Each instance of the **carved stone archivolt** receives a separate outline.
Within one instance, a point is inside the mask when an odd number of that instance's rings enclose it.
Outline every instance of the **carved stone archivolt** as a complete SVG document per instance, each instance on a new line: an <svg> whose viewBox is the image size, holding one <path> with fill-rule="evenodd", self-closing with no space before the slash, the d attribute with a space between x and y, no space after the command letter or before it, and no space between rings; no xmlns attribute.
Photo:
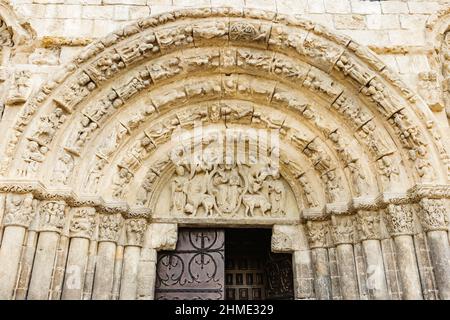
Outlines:
<svg viewBox="0 0 450 320"><path fill-rule="evenodd" d="M398 85L397 81L390 83L391 77L386 78L387 72L378 77L371 68L375 66L378 71L381 64L364 49L344 37L334 36L318 27L309 33L302 29L306 22L278 15L276 32L265 34L264 28L269 28L274 22L266 19L275 16L256 13L232 22L226 19L212 22L206 18L229 14L226 9L187 10L177 13L177 17L192 16L199 20L194 29L185 27L175 17L168 24L166 17L154 17L144 20L123 32L113 34L102 40L93 44L75 59L73 64L67 66L64 74L44 87L25 107L24 116L14 127L18 138L39 105L43 103L49 106L38 110L51 110L50 103L70 113L79 108L92 92L97 91L104 81L113 79L124 72L130 63L162 59L139 71L128 80L120 80L100 103L89 103L89 108L85 108L82 116L78 116L80 128L66 147L76 155L102 126L105 120L113 114L115 109L120 109L139 92L157 82L161 84L170 78L192 73L196 67L206 70L241 68L248 72L267 73L283 82L301 80L304 88L322 96L343 116L355 121L353 125L377 156L386 155L392 151L385 147L395 144L375 142L380 133L371 116L371 112L364 111L358 106L351 105L356 101L338 83L327 78L330 71L356 86L373 106L373 110L385 118L402 111L396 105L404 107L409 104L400 97L395 97L390 87ZM161 109L170 101L183 101L196 97L217 95L223 86L233 88L233 82L220 80L216 85L214 81L203 82L199 85L185 85L186 90L163 94L152 94L152 100L156 108ZM226 38L239 47L253 41L255 48L265 48L268 43L273 48L280 48L280 59L264 59L266 52L253 49L241 48L234 52L235 48L204 51L200 48L191 49L194 42L200 47L207 44L225 45L226 41L217 41ZM415 150L411 158L424 180L435 179L433 174L429 173L431 166L423 162L429 148L425 146ZM2 168L5 173L19 139L8 144ZM244 25L261 33L261 37L237 36ZM334 129L322 125L318 116L308 120L316 123L321 132L326 133ZM306 64L282 55L291 51L306 58ZM291 106L299 109L306 118L310 117L306 107L297 104L292 100ZM195 51L195 55L181 58L178 52L181 48ZM287 40L286 34L292 33L294 29L299 31L297 40ZM127 39L130 34L130 29L132 34L140 33L143 41ZM245 93L245 77L240 77L239 92ZM252 88L251 94L265 96L259 88ZM110 46L117 48L116 55L103 50ZM178 29L183 35L183 41L174 40ZM166 58L160 54L160 48L164 48L168 62L160 64ZM284 94L271 91L270 95L277 99ZM360 184L364 177L354 175L354 180ZM83 66L83 70L75 71L74 65ZM56 96L52 93L56 87L61 88ZM355 171L352 164L349 169ZM166 23L163 28L158 25ZM305 152L311 152L306 147ZM321 165L327 164L322 160ZM95 59L88 60L95 55Z"/></svg>

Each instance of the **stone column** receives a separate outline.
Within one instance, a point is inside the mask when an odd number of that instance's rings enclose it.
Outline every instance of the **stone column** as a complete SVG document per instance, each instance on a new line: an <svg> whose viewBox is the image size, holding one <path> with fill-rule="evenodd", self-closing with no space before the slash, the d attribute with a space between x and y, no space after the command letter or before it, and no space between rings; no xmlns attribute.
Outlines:
<svg viewBox="0 0 450 320"><path fill-rule="evenodd" d="M13 297L18 276L20 260L26 232L30 224L35 213L35 203L31 194L6 194L5 213L3 221L4 231L0 249L0 300L12 299Z"/></svg>
<svg viewBox="0 0 450 320"><path fill-rule="evenodd" d="M419 216L423 227L427 235L431 258L440 299L446 300L450 300L450 249L448 239L448 219L446 205L444 199L422 199L420 202L420 211Z"/></svg>
<svg viewBox="0 0 450 320"><path fill-rule="evenodd" d="M126 235L126 240L124 252L123 270L122 275L120 291L120 300L135 300L137 297L137 283L138 267L140 258L141 248L143 243L144 233L145 233L147 224L145 219L129 219L125 221Z"/></svg>
<svg viewBox="0 0 450 320"><path fill-rule="evenodd" d="M327 242L327 236L329 232L329 221L307 221L307 233L313 266L314 278L314 287L316 298L322 300L330 300L332 297L331 282L328 258Z"/></svg>
<svg viewBox="0 0 450 320"><path fill-rule="evenodd" d="M409 204L389 204L386 209L387 225L391 236L393 237L396 250L397 265L398 265L403 294L402 295L402 299L419 300L423 299L419 273L412 235L414 230L412 209Z"/></svg>
<svg viewBox="0 0 450 320"><path fill-rule="evenodd" d="M69 230L70 244L67 259L64 282L62 296L62 300L81 300L83 295L84 281L86 271L88 256L89 244L94 232L95 226L95 209L90 207L80 207L71 209L72 212Z"/></svg>
<svg viewBox="0 0 450 320"><path fill-rule="evenodd" d="M358 234L362 245L366 266L366 273L367 281L366 285L370 299L377 300L386 300L390 298L388 292L380 240L381 238L380 219L380 215L378 211L374 211L358 210L357 218L358 224Z"/></svg>
<svg viewBox="0 0 450 320"><path fill-rule="evenodd" d="M157 250L175 250L177 242L177 237L178 233L176 224L170 224L156 223L154 224L150 224L145 234L144 244L141 253L141 258L139 263L138 278L138 289L137 291L138 299L143 300L153 300L154 296L156 279Z"/></svg>
<svg viewBox="0 0 450 320"><path fill-rule="evenodd" d="M124 247L122 244L118 244L116 248L116 251L114 265L114 278L113 283L112 300L119 300L121 282L122 280L123 260L124 252Z"/></svg>
<svg viewBox="0 0 450 320"><path fill-rule="evenodd" d="M39 208L39 236L28 294L27 298L31 300L43 300L48 299L53 273L55 258L60 234L64 226L65 216L65 202L61 201L42 201Z"/></svg>
<svg viewBox="0 0 450 320"><path fill-rule="evenodd" d="M95 271L93 294L92 299L97 300L110 300L112 297L114 278L114 272L116 252L117 243L119 238L119 232L121 228L121 216L116 214L102 214L100 217L98 243L98 248L97 263Z"/></svg>
<svg viewBox="0 0 450 320"><path fill-rule="evenodd" d="M359 299L359 291L357 279L355 260L353 247L355 230L354 225L354 217L349 215L336 216L332 215L332 232L334 244L336 245L337 261L340 280L341 293L344 300L354 300Z"/></svg>

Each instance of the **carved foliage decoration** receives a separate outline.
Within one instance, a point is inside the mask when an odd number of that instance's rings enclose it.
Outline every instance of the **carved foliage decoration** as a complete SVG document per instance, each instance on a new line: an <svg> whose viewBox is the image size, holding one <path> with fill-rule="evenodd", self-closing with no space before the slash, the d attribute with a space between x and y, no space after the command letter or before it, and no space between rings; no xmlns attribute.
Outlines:
<svg viewBox="0 0 450 320"><path fill-rule="evenodd" d="M414 233L414 227L413 214L410 204L389 204L386 209L386 219L388 230L392 236L405 235L410 235Z"/></svg>
<svg viewBox="0 0 450 320"><path fill-rule="evenodd" d="M16 225L25 227L29 227L35 213L36 205L35 201L33 201L33 194L15 194L7 194L6 199L5 212L5 216L3 222L4 226L12 225Z"/></svg>
<svg viewBox="0 0 450 320"><path fill-rule="evenodd" d="M427 231L440 230L448 230L449 219L447 210L445 202L445 199L429 199L425 198L420 201L420 211L419 216L422 223L423 228Z"/></svg>
<svg viewBox="0 0 450 320"><path fill-rule="evenodd" d="M131 246L143 246L144 234L146 230L147 224L146 220L142 219L128 219L125 221L126 241L126 245Z"/></svg>
<svg viewBox="0 0 450 320"><path fill-rule="evenodd" d="M329 226L329 221L307 221L307 234L310 246L311 249L318 248L325 248L328 244L327 238L330 231Z"/></svg>
<svg viewBox="0 0 450 320"><path fill-rule="evenodd" d="M100 214L99 230L99 234L98 241L104 241L117 242L119 238L119 234L121 227L121 216L116 214Z"/></svg>

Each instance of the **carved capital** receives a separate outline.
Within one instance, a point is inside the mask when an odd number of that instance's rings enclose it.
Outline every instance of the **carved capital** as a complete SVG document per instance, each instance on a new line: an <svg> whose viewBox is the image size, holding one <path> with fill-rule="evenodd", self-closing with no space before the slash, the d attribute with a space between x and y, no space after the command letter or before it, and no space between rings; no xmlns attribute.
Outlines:
<svg viewBox="0 0 450 320"><path fill-rule="evenodd" d="M81 207L77 208L72 208L72 217L69 228L70 237L74 237L91 239L93 235L95 228L95 214L96 212L94 208L88 207Z"/></svg>
<svg viewBox="0 0 450 320"><path fill-rule="evenodd" d="M412 210L409 204L388 204L386 210L386 217L387 227L389 232L391 236L408 235L412 235L414 231L413 215Z"/></svg>
<svg viewBox="0 0 450 320"><path fill-rule="evenodd" d="M352 244L354 241L355 232L354 221L354 216L344 215L346 216L332 216L332 235L334 244L338 245L341 244Z"/></svg>
<svg viewBox="0 0 450 320"><path fill-rule="evenodd" d="M147 225L147 223L145 219L128 219L125 221L126 231L126 245L129 246L141 246L143 245L144 235Z"/></svg>
<svg viewBox="0 0 450 320"><path fill-rule="evenodd" d="M101 214L100 216L98 241L100 242L102 241L117 242L119 238L119 233L121 226L121 216L117 214Z"/></svg>
<svg viewBox="0 0 450 320"><path fill-rule="evenodd" d="M151 241L150 246L152 249L159 250L175 250L177 242L178 237L178 233L177 224L158 223L154 223L149 225L151 237Z"/></svg>
<svg viewBox="0 0 450 320"><path fill-rule="evenodd" d="M40 205L39 212L40 221L39 225L40 227L40 231L52 231L60 233L64 227L65 217L65 211L66 203L63 201L42 201Z"/></svg>
<svg viewBox="0 0 450 320"><path fill-rule="evenodd" d="M311 249L316 248L322 248L327 246L327 235L329 231L329 221L307 221L307 233L309 244Z"/></svg>
<svg viewBox="0 0 450 320"><path fill-rule="evenodd" d="M381 239L380 216L379 212L375 211L359 210L357 214L357 223L358 235L360 240L374 240Z"/></svg>
<svg viewBox="0 0 450 320"><path fill-rule="evenodd" d="M5 212L5 216L3 222L5 226L9 226L13 225L22 226L28 228L34 216L37 202L37 200L33 200L33 194L7 194L6 197Z"/></svg>
<svg viewBox="0 0 450 320"><path fill-rule="evenodd" d="M427 198L419 200L420 208L419 217L422 225L425 231L448 230L448 225L449 223L447 210L446 205L444 199L428 199Z"/></svg>

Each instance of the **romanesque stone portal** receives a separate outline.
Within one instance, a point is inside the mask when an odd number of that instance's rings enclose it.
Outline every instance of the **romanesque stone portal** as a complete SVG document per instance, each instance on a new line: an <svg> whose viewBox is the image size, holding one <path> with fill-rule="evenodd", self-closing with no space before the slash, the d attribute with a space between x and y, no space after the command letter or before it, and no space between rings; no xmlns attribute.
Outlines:
<svg viewBox="0 0 450 320"><path fill-rule="evenodd" d="M427 31L439 41L424 55L439 58L436 71L417 75L418 87L406 85L398 72L373 52L415 54L418 46L369 48L348 36L301 16L278 11L225 6L192 7L147 15L99 39L45 37L18 18L13 7L0 3L0 40L2 60L14 58L13 68L1 69L0 142L0 299L134 299L181 298L171 277L156 265L176 266L177 240L187 236L177 229L201 227L205 233L190 244L195 250L205 250L209 233L231 227L271 228L271 252L291 255L294 299L450 299L449 204L450 192L448 124L444 106L448 109L448 8L429 16ZM87 45L58 67L61 47ZM324 2L328 11L345 11L349 1ZM33 68L20 67L26 59L32 66L47 65L49 72L45 77ZM363 6L367 10L393 10L379 3ZM408 2L408 10L421 10ZM354 24L367 20L353 17ZM220 254L220 240L214 254Z"/></svg>

